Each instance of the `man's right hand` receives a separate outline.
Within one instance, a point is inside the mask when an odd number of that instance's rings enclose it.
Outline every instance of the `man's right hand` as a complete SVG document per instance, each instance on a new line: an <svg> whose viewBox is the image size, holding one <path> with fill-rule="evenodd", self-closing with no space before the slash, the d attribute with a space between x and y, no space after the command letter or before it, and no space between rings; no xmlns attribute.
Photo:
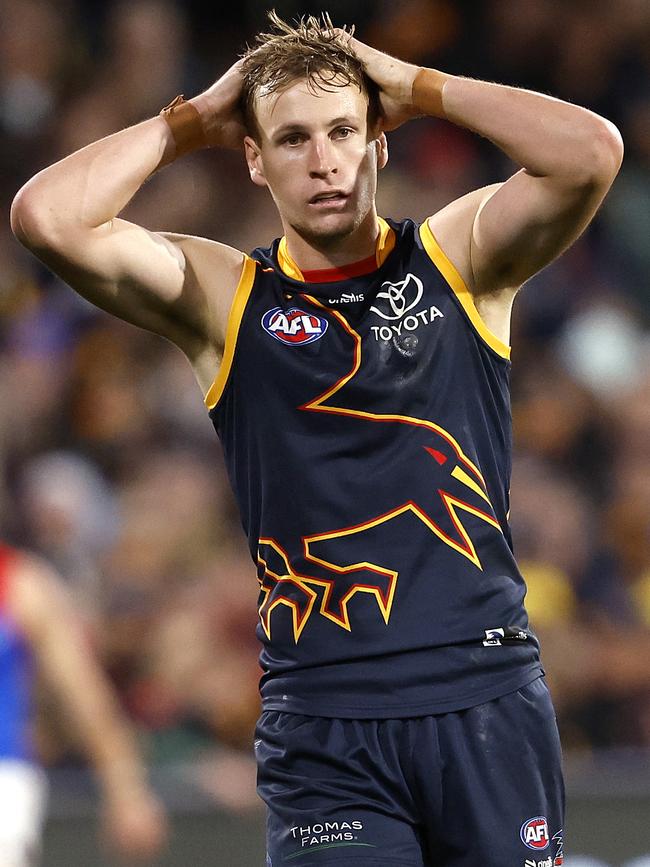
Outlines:
<svg viewBox="0 0 650 867"><path fill-rule="evenodd" d="M169 829L164 808L148 787L142 787L124 794L107 796L103 804L102 817L103 833L107 846L123 859L131 861L149 860L159 854L168 841Z"/></svg>
<svg viewBox="0 0 650 867"><path fill-rule="evenodd" d="M247 133L240 107L240 99L243 80L241 72L242 61L238 61L208 89L189 101L199 112L209 145L232 148L242 147L244 137Z"/></svg>

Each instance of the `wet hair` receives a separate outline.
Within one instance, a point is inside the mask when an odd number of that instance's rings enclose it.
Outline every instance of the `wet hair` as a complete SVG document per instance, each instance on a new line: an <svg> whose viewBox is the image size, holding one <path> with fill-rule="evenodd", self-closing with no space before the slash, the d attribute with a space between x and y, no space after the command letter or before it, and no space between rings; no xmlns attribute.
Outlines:
<svg viewBox="0 0 650 867"><path fill-rule="evenodd" d="M279 93L295 81L305 80L312 91L331 91L353 84L368 98L368 126L373 127L380 115L377 85L365 73L364 66L347 43L354 31L353 27L336 29L327 13L322 13L320 17L310 16L301 18L293 25L282 20L274 10L267 14L272 26L270 32L258 33L253 44L243 55L243 81L241 107L246 126L251 136L259 138L259 129L255 114L255 101L260 94Z"/></svg>

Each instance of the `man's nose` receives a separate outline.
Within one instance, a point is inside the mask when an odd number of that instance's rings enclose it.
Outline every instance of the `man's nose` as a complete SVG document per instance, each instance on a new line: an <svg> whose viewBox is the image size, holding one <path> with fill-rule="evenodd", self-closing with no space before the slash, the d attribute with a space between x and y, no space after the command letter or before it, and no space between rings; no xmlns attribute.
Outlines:
<svg viewBox="0 0 650 867"><path fill-rule="evenodd" d="M335 150L331 142L327 136L323 138L314 138L311 143L309 167L309 172L311 177L325 177L331 174L336 174L337 170L337 164Z"/></svg>

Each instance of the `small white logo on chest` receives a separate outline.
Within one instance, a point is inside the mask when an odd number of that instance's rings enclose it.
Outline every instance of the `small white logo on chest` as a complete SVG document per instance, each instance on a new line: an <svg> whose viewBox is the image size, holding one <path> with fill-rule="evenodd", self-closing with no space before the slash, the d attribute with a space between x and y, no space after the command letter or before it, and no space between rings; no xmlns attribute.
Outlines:
<svg viewBox="0 0 650 867"><path fill-rule="evenodd" d="M377 341L387 342L399 337L406 332L413 332L423 325L430 325L436 318L444 318L442 311L437 307L432 305L410 313L419 303L423 297L424 288L422 280L413 274L409 272L403 280L393 283L387 281L382 284L382 291L377 293L376 304L369 309L389 323L377 326L371 326L370 330Z"/></svg>
<svg viewBox="0 0 650 867"><path fill-rule="evenodd" d="M332 298L328 299L328 304L333 305L338 304L355 303L364 301L364 295L361 293L357 294L353 293L344 293L338 298Z"/></svg>
<svg viewBox="0 0 650 867"><path fill-rule="evenodd" d="M423 295L423 282L412 273L408 273L404 280L394 283L386 281L382 284L382 290L377 293L376 299L378 304L369 308L385 320L400 320L404 315L418 304Z"/></svg>
<svg viewBox="0 0 650 867"><path fill-rule="evenodd" d="M405 332L412 332L418 329L422 325L430 325L436 318L444 318L444 314L434 305L406 316L402 320L390 325L375 326L371 326L371 330L376 340L389 341Z"/></svg>

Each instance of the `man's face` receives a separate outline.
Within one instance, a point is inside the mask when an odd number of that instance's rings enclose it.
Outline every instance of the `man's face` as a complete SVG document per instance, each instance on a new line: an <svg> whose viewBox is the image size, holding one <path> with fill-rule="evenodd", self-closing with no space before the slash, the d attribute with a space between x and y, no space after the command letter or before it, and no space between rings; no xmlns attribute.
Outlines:
<svg viewBox="0 0 650 867"><path fill-rule="evenodd" d="M367 128L368 100L354 84L327 90L311 89L306 81L299 80L278 93L259 96L256 102L256 115L259 132L257 141L246 138L246 154L252 180L259 185L268 186L286 229L289 225L306 240L321 248L351 234L363 221L374 207L378 167L384 167L387 158L385 138L382 133L373 138Z"/></svg>

